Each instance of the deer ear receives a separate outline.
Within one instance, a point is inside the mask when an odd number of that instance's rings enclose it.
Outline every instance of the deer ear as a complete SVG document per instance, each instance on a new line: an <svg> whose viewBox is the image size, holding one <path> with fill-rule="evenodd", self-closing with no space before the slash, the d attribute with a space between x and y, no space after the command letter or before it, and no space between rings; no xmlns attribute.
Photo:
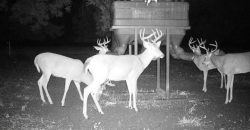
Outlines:
<svg viewBox="0 0 250 130"><path fill-rule="evenodd" d="M213 53L209 53L208 55L210 59Z"/></svg>
<svg viewBox="0 0 250 130"><path fill-rule="evenodd" d="M97 50L101 50L101 48L97 46L95 46L93 47Z"/></svg>
<svg viewBox="0 0 250 130"><path fill-rule="evenodd" d="M156 43L157 47L160 47L161 43L161 41L159 41Z"/></svg>
<svg viewBox="0 0 250 130"><path fill-rule="evenodd" d="M219 49L215 51L214 54L215 55L219 55L220 51Z"/></svg>
<svg viewBox="0 0 250 130"><path fill-rule="evenodd" d="M144 41L143 44L144 47L147 48L149 47L149 42Z"/></svg>

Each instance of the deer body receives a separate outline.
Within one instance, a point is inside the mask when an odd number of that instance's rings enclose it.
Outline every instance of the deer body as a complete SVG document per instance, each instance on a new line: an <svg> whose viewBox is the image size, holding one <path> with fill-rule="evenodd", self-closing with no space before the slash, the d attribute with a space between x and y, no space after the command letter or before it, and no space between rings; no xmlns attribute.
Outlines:
<svg viewBox="0 0 250 130"><path fill-rule="evenodd" d="M217 68L211 63L207 63L207 65L203 64L203 63L206 58L206 54L202 54L200 48L203 44L205 44L206 41L202 41L202 40L200 41L197 39L199 43L199 46L195 46L197 47L190 45L192 44L196 41L192 41L192 38L190 38L189 42L189 46L191 50L192 50L194 54L192 58L192 59L194 63L197 67L199 70L203 72L203 78L204 84L203 82L203 87L202 91L206 92L207 90L206 83L207 85L207 79L208 71ZM221 76L221 84L220 88L223 88L223 79L225 79L225 76L221 71L217 70L220 72ZM222 51L218 51L220 52L216 55L223 55L226 54Z"/></svg>
<svg viewBox="0 0 250 130"><path fill-rule="evenodd" d="M246 73L250 71L250 52L247 52L243 53L235 53L227 54L223 56L217 56L215 55L211 56L211 61L215 66L226 74L233 74Z"/></svg>
<svg viewBox="0 0 250 130"><path fill-rule="evenodd" d="M91 62L89 63L88 64L89 60L86 61L87 64L86 69L88 69L91 73L92 74L96 72L103 73L107 75L98 75L97 74L98 78L104 77L106 79L104 80L109 79L115 81L126 80L130 77L135 74L139 76L148 65L152 59L150 60L145 60L144 56L150 56L150 54L147 54L146 50L145 52L137 56L133 55L123 55L119 56L115 55L96 55L90 58ZM100 70L96 68L101 68ZM146 58L149 59L151 58Z"/></svg>
<svg viewBox="0 0 250 130"><path fill-rule="evenodd" d="M82 82L88 85L93 81L92 76L87 72L85 73L84 69L84 65L81 60L75 59L70 58L65 56L53 53L47 52L46 53L42 53L36 56L34 62L38 72L42 72L42 75L38 81L38 83L41 99L45 104L46 102L44 98L43 90L43 88L50 104L54 104L53 103L47 89L47 85L51 76L52 75L56 77L66 78L65 79L65 88L62 100L61 101L61 105L64 106L65 102L66 95L70 85L71 81L74 81L81 99L83 101L83 97L80 88L80 83ZM106 44L110 42L107 37L106 41L104 38L104 42L101 43L101 40L97 40L97 42L98 46L94 46L95 49L98 50L100 55L102 55L106 54L109 50ZM102 89L98 90L102 92Z"/></svg>
<svg viewBox="0 0 250 130"><path fill-rule="evenodd" d="M210 58L212 63L216 66L218 70L222 71L223 73L227 75L227 79L226 88L227 89L226 96L225 104L229 103L232 101L233 97L233 89L234 75L237 74L250 72L250 52L246 52L246 53L233 53L222 56L209 55ZM230 95L229 97L229 93L230 91Z"/></svg>
<svg viewBox="0 0 250 130"><path fill-rule="evenodd" d="M62 106L64 106L67 91L68 91L70 83L73 80L77 88L79 94L82 100L84 99L80 90L80 82L82 82L86 84L90 84L92 81L92 76L89 74L84 72L84 65L80 60L76 59L74 59L54 53L46 52L47 53L42 53L36 56L34 62L35 65L38 71L38 72L42 72L42 75L38 81L38 83L41 99L45 104L46 102L44 98L43 90L43 88L50 104L54 104L53 103L47 89L47 85L51 75L58 77L65 78L65 88L63 97L61 103Z"/></svg>
<svg viewBox="0 0 250 130"><path fill-rule="evenodd" d="M86 66L85 70L90 72L92 74L93 78L93 82L88 86L84 88L83 112L83 114L86 119L88 118L87 113L87 98L90 93L97 107L98 111L102 114L103 114L103 112L96 98L95 97L96 92L99 88L101 84L105 82L107 80L119 81L124 80L126 81L129 93L129 108L133 108L138 111L136 104L137 92L137 80L146 67L147 67L152 60L152 59L163 58L164 54L159 49L161 42L159 42L155 43L156 41L153 41L154 44L151 43L143 40L143 44L146 49L144 52L138 55L118 55L120 56L114 55L96 55L89 58L85 61ZM141 39L144 40L146 39L141 34ZM156 40L157 40L162 36L161 32L160 37L156 38ZM132 95L133 97L133 107L132 106ZM150 35L150 38L153 34L156 35L154 33Z"/></svg>
<svg viewBox="0 0 250 130"><path fill-rule="evenodd" d="M201 89L205 92L207 91L207 87L206 86L207 82L207 78L208 72L209 70L216 69L216 67L211 63L207 65L207 66L203 64L204 60L205 60L205 56L207 55L204 54L202 55L196 55L193 59L193 61L197 67L200 71L203 71L203 78L204 82L203 85L203 89ZM221 78L221 83L220 88L223 88L223 79L225 79L225 76L222 71L218 70L220 72Z"/></svg>
<svg viewBox="0 0 250 130"><path fill-rule="evenodd" d="M227 75L226 90L227 88L225 104L229 103L232 101L233 97L233 88L234 76L235 74L246 73L250 72L250 52L238 53L232 53L226 54L222 56L216 56L217 51L217 42L214 43L216 43L215 45L211 44L209 45L212 45L216 47L216 49L213 50L206 55L206 60L205 58L204 64L209 64L207 63L212 62L215 67L220 71ZM230 96L229 94L230 91Z"/></svg>

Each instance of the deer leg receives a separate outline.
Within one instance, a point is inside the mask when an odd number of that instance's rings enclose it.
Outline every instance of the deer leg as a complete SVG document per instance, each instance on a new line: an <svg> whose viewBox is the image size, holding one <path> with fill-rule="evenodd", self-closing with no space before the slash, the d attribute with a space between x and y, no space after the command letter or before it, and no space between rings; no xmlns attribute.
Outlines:
<svg viewBox="0 0 250 130"><path fill-rule="evenodd" d="M48 75L44 75L43 85L45 92L46 95L50 104L53 104L52 100L47 89L47 85L50 78L51 74L46 74Z"/></svg>
<svg viewBox="0 0 250 130"><path fill-rule="evenodd" d="M233 97L233 85L234 79L234 75L232 75L230 86L230 96L229 103L232 101Z"/></svg>
<svg viewBox="0 0 250 130"><path fill-rule="evenodd" d="M207 82L206 84L207 80L207 76L208 72L209 71L205 70L203 72L204 78L204 82L202 91L203 90L205 93L207 90L206 86Z"/></svg>
<svg viewBox="0 0 250 130"><path fill-rule="evenodd" d="M232 75L227 75L228 81L227 79L226 88L227 90L226 95L226 99L225 103L226 105L229 101L229 95L230 87L231 83Z"/></svg>
<svg viewBox="0 0 250 130"><path fill-rule="evenodd" d="M46 102L44 98L43 90L42 87L43 89L43 84L44 76L42 75L38 81L38 85L41 99L43 102L43 103L47 103Z"/></svg>
<svg viewBox="0 0 250 130"><path fill-rule="evenodd" d="M83 103L83 114L86 120L87 118L88 120L87 109L87 103L88 97L92 90L92 89L96 87L97 85L94 80L92 83L84 88Z"/></svg>
<svg viewBox="0 0 250 130"><path fill-rule="evenodd" d="M223 74L224 81L225 89L226 87L227 79L227 75L225 74ZM223 88L223 87L222 86L222 88Z"/></svg>
<svg viewBox="0 0 250 130"><path fill-rule="evenodd" d="M98 102L97 98L95 94L98 94L96 92L98 91L95 90L91 92L91 95L97 108L99 113L104 114L101 108L99 103ZM102 87L99 85L97 86L95 87Z"/></svg>
<svg viewBox="0 0 250 130"><path fill-rule="evenodd" d="M76 87L78 91L80 97L83 102L83 98L82 93L80 87L80 83L79 83L75 81L74 82Z"/></svg>
<svg viewBox="0 0 250 130"><path fill-rule="evenodd" d="M133 106L136 112L138 111L137 104L136 106L137 92L137 80L131 83L132 87L131 85L132 89L133 101Z"/></svg>
<svg viewBox="0 0 250 130"><path fill-rule="evenodd" d="M95 94L94 94L96 99L97 99L98 102L100 98L102 93L104 92L102 91L106 89L106 84L105 83L100 85L102 86L100 87L96 90L95 89Z"/></svg>
<svg viewBox="0 0 250 130"><path fill-rule="evenodd" d="M65 81L65 88L62 100L61 101L61 106L64 106L65 102L66 95L70 85L71 80L66 78Z"/></svg>
<svg viewBox="0 0 250 130"><path fill-rule="evenodd" d="M126 80L127 85L129 94L129 107L128 105L129 109L133 109L132 104L132 86L130 81L128 80Z"/></svg>
<svg viewBox="0 0 250 130"><path fill-rule="evenodd" d="M223 73L219 71L221 76L221 83L220 88L223 88L223 83L224 79L223 81L224 75Z"/></svg>

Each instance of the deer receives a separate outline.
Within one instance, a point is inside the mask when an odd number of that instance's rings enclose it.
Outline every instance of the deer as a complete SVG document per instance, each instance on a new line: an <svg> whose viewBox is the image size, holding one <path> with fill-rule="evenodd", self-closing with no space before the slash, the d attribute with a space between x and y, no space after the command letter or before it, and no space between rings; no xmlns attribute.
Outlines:
<svg viewBox="0 0 250 130"><path fill-rule="evenodd" d="M202 54L200 48L204 49L204 46L206 42L206 39L204 42L201 38L200 41L198 38L197 40L199 44L198 46L192 45L197 41L193 41L193 38L191 37L188 44L190 49L191 49L194 54L192 58L192 60L197 67L200 71L203 71L203 87L202 91L205 92L207 91L207 86L206 88L207 80L208 71L217 68L211 63L206 64L208 65L203 64L203 62L205 59L206 54ZM225 75L221 72L219 71L221 75L221 84L220 88L223 88L223 79L225 79ZM221 52L216 55L224 55L224 52L222 51L218 51ZM206 51L208 54L207 50Z"/></svg>
<svg viewBox="0 0 250 130"><path fill-rule="evenodd" d="M111 42L110 41L106 36L106 41L105 38L103 43L102 41L102 44L100 39L97 39L97 45L99 46L94 46L94 47L98 52L99 50L99 54L107 54L105 53L109 52L109 50L107 44Z"/></svg>
<svg viewBox="0 0 250 130"><path fill-rule="evenodd" d="M216 55L216 53L218 53L217 47L218 49L218 44L216 40L215 43L216 44L208 44L214 47L216 48L214 49L213 49L208 53L206 55L204 62L205 65L208 65L208 63L212 63L217 69L225 74L226 74L227 78L226 87L226 97L225 104L227 104L231 102L233 98L233 89L234 75L237 74L247 73L250 72L250 52L236 53L228 53L224 55L220 56ZM230 96L229 94L230 91Z"/></svg>
<svg viewBox="0 0 250 130"><path fill-rule="evenodd" d="M38 81L38 85L41 99L44 104L46 104L46 102L44 97L43 90L44 88L44 90L49 102L49 104L53 104L53 102L49 94L47 87L49 80L51 76L52 75L56 77L65 78L65 85L63 97L61 101L61 106L64 106L65 102L66 95L70 85L71 81L73 81L77 89L80 96L80 99L83 100L83 97L80 88L80 83L82 82L86 84L87 85L91 83L92 81L92 77L89 73L85 73L84 69L84 65L82 61L78 59L75 59L61 55L49 52L44 52L46 53L41 53L36 56L34 60L35 68L36 66L37 71L42 73L42 75ZM103 43L100 43L100 40L96 40L99 47L95 46L95 47L99 52L99 54L104 54L109 51L109 50L106 45L111 41L107 39L107 42L105 39Z"/></svg>
<svg viewBox="0 0 250 130"><path fill-rule="evenodd" d="M84 89L83 112L82 112L85 119L88 119L87 110L87 100L90 93L93 99L99 113L104 114L100 106L100 105L95 97L96 92L102 83L103 83L107 80L116 81L120 81L125 80L128 88L129 94L129 109L134 109L137 113L138 109L136 105L137 91L137 80L141 74L150 63L153 59L154 60L165 57L163 56L165 55L161 52L160 47L161 41L157 41L164 35L159 29L153 30L152 28L152 33L145 37L145 29L140 29L140 38L142 41L145 48L144 52L143 52L138 55L95 55L88 58L85 62L86 65L84 70L92 74L93 82L86 87ZM133 107L132 104L132 95L133 97ZM154 39L151 38L154 36Z"/></svg>

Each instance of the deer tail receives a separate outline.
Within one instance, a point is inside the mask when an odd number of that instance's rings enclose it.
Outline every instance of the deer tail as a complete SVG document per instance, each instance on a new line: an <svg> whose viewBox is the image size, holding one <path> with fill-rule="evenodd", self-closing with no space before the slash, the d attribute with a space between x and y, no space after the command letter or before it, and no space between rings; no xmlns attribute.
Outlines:
<svg viewBox="0 0 250 130"><path fill-rule="evenodd" d="M40 69L38 63L37 64L38 60L38 59L39 58L35 57L34 62L34 64L38 72L40 73Z"/></svg>

